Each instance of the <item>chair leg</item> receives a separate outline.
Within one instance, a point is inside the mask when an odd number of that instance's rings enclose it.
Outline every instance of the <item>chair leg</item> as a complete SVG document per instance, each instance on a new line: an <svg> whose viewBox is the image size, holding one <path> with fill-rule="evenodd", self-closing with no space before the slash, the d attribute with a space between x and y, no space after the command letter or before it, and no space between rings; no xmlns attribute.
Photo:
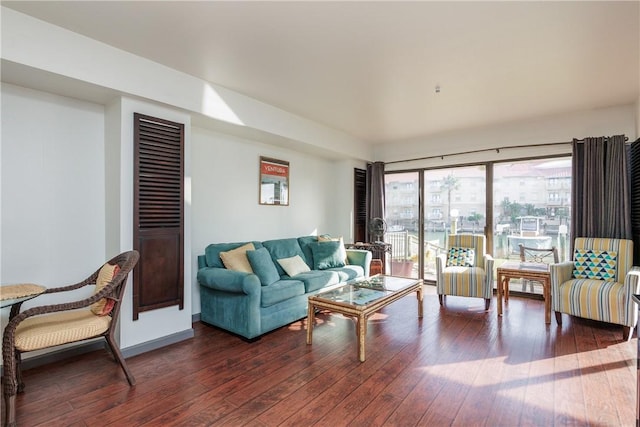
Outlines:
<svg viewBox="0 0 640 427"><path fill-rule="evenodd" d="M25 386L25 385L22 378L21 357L21 353L16 351L15 359L16 363L15 368L15 373L17 388L17 392L20 393L24 392Z"/></svg>
<svg viewBox="0 0 640 427"><path fill-rule="evenodd" d="M631 338L633 330L632 329L630 326L623 326L623 339L624 341L628 341Z"/></svg>
<svg viewBox="0 0 640 427"><path fill-rule="evenodd" d="M135 379L134 377L128 368L120 350L112 336L110 334L105 337L108 344L116 360L120 365L131 387L135 385Z"/></svg>
<svg viewBox="0 0 640 427"><path fill-rule="evenodd" d="M440 306L443 306L444 305L444 301L445 297L443 294L440 294L438 295L439 301Z"/></svg>
<svg viewBox="0 0 640 427"><path fill-rule="evenodd" d="M490 306L491 300L492 299L488 298L486 299L485 300L485 310L489 310Z"/></svg>
<svg viewBox="0 0 640 427"><path fill-rule="evenodd" d="M5 390L4 398L5 402L5 413L4 426L9 427L16 427L16 413L15 406L16 394L8 395Z"/></svg>
<svg viewBox="0 0 640 427"><path fill-rule="evenodd" d="M15 403L18 386L16 378L16 353L13 342L13 334L8 333L14 330L8 331L6 328L3 338L3 376L2 381L4 402L5 400L4 426L12 427L16 427L16 410Z"/></svg>
<svg viewBox="0 0 640 427"><path fill-rule="evenodd" d="M562 316L561 312L555 311L556 324L561 325L562 323Z"/></svg>

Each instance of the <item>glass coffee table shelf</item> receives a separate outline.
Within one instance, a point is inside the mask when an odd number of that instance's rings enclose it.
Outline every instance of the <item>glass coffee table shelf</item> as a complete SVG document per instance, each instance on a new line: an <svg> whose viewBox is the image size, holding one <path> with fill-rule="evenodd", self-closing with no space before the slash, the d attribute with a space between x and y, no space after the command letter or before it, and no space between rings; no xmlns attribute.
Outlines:
<svg viewBox="0 0 640 427"><path fill-rule="evenodd" d="M358 340L358 357L361 362L365 362L365 350L366 324L369 316L395 301L405 296L415 292L418 300L418 317L423 318L423 301L422 280L380 275L376 275L366 280L351 282L332 288L309 297L308 304L307 331L307 344L312 344L312 336L316 310L322 309L342 314L356 319L356 329Z"/></svg>

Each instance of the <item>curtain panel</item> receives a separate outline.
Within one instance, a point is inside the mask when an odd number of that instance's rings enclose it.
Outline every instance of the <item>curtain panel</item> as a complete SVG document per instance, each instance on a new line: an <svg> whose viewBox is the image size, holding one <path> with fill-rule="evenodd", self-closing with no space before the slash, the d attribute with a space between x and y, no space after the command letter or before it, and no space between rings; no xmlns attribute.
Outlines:
<svg viewBox="0 0 640 427"><path fill-rule="evenodd" d="M384 162L375 162L367 165L367 215L366 219L367 241L371 242L375 240L375 238L369 231L369 227L370 223L373 218L380 218L385 219L385 179L384 174L385 170L385 166Z"/></svg>
<svg viewBox="0 0 640 427"><path fill-rule="evenodd" d="M573 169L572 190L572 235L574 239L578 237L594 237L632 239L630 193L627 152L624 135L608 137L592 137L581 140L573 139L573 150L572 165Z"/></svg>

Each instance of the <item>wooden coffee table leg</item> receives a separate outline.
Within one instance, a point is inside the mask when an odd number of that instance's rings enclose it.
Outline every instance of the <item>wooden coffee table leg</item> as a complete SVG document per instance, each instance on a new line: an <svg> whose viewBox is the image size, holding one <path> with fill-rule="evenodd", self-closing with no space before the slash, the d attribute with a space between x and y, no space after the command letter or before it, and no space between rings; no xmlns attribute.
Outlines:
<svg viewBox="0 0 640 427"><path fill-rule="evenodd" d="M357 315L356 329L357 327L358 353L359 361L364 363L365 359L365 348L366 326L366 322L367 320L364 314Z"/></svg>
<svg viewBox="0 0 640 427"><path fill-rule="evenodd" d="M548 279L543 282L543 293L545 308L545 323L550 325L551 321L551 306L550 283L550 279Z"/></svg>
<svg viewBox="0 0 640 427"><path fill-rule="evenodd" d="M308 304L307 329L307 338L306 342L309 346L312 342L312 337L313 329L315 318L315 309L314 305L310 302Z"/></svg>
<svg viewBox="0 0 640 427"><path fill-rule="evenodd" d="M502 302L503 286L503 280L502 275L498 275L497 288L497 312L498 316L502 316L503 312Z"/></svg>

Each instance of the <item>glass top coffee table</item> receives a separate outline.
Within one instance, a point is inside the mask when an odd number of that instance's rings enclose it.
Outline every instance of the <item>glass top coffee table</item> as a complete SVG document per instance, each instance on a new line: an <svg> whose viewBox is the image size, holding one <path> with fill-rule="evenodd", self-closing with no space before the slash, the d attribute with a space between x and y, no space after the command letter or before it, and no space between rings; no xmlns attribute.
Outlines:
<svg viewBox="0 0 640 427"><path fill-rule="evenodd" d="M355 281L332 288L309 297L308 302L307 333L307 344L311 344L316 309L323 309L342 314L356 319L356 330L358 342L358 355L360 362L365 362L365 342L367 317L393 302L405 296L415 292L418 300L418 317L423 318L423 301L422 280L380 275L376 275L366 280Z"/></svg>

